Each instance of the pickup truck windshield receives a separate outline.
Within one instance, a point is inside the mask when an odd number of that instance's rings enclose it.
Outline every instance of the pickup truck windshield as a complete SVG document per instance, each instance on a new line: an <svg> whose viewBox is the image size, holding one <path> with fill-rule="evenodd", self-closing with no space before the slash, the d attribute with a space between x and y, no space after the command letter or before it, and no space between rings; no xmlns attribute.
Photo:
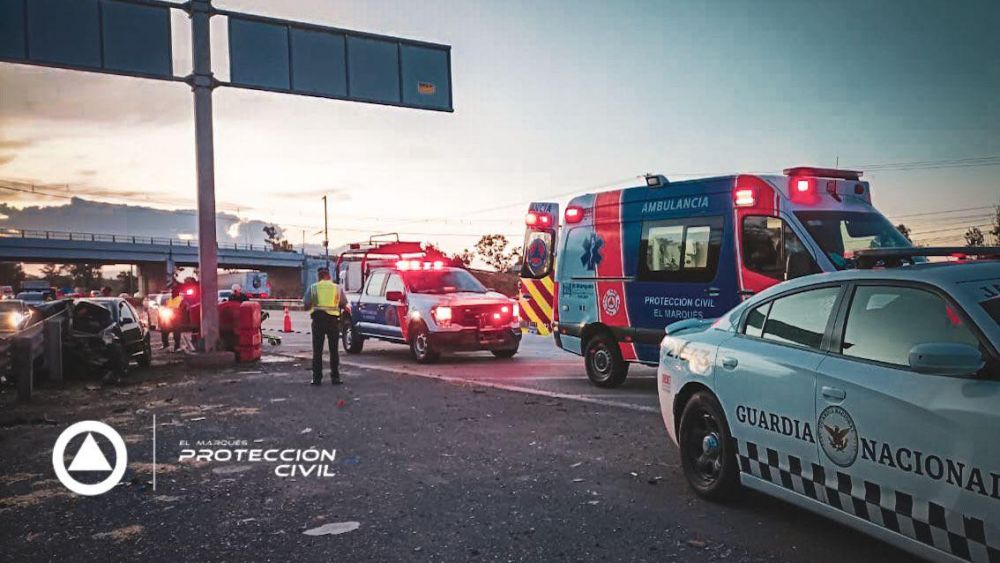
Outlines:
<svg viewBox="0 0 1000 563"><path fill-rule="evenodd" d="M465 292L485 293L487 289L473 276L465 270L451 269L433 270L407 272L404 277L412 293L435 294Z"/></svg>
<svg viewBox="0 0 1000 563"><path fill-rule="evenodd" d="M826 211L800 211L795 213L810 235L839 270L851 267L853 254L862 249L912 247L911 243L881 214L868 212Z"/></svg>

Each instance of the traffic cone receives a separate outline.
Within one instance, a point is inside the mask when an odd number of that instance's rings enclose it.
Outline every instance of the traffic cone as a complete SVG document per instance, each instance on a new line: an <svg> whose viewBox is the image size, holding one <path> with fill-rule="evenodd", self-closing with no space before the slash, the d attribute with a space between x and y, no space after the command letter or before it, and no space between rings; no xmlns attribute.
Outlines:
<svg viewBox="0 0 1000 563"><path fill-rule="evenodd" d="M288 333L292 332L292 328L291 317L290 318L288 307L284 307L284 311L283 328L283 332Z"/></svg>

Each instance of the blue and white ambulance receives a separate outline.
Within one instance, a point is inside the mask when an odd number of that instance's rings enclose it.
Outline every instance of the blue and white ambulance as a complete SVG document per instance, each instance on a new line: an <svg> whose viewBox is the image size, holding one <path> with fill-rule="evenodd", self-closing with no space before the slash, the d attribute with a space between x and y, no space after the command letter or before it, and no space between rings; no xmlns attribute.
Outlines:
<svg viewBox="0 0 1000 563"><path fill-rule="evenodd" d="M522 312L552 310L552 332L559 348L584 356L589 379L600 387L616 387L624 381L631 361L655 366L664 326L679 320L718 317L748 296L788 279L850 267L855 252L862 249L911 246L908 240L872 206L870 187L858 171L797 167L778 175L743 174L675 182L658 175L647 176L645 186L578 196L568 203L559 226L558 207L555 203L532 202L527 218L522 281ZM554 276L550 294L528 282Z"/></svg>

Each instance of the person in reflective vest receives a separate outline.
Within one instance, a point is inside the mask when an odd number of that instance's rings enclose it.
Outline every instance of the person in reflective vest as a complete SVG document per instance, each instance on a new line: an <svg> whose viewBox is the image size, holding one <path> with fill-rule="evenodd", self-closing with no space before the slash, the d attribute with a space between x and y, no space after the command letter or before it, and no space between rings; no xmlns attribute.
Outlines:
<svg viewBox="0 0 1000 563"><path fill-rule="evenodd" d="M312 385L320 385L322 380L323 354L324 340L327 341L330 351L330 371L331 383L335 385L342 383L339 373L339 353L337 340L340 334L340 319L346 300L343 289L331 280L329 268L321 267L318 271L318 281L310 286L304 295L303 302L311 317L313 358L312 365L313 376Z"/></svg>

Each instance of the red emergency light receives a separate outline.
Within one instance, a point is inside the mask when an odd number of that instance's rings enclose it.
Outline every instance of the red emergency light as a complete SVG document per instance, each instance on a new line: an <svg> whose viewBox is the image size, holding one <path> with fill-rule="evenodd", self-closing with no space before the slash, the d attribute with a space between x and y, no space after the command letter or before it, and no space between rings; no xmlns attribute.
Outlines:
<svg viewBox="0 0 1000 563"><path fill-rule="evenodd" d="M737 207L753 207L756 203L756 193L754 189L750 188L742 188L738 187L734 191L734 202Z"/></svg>
<svg viewBox="0 0 1000 563"><path fill-rule="evenodd" d="M795 191L799 193L807 193L812 191L812 180L808 178L799 178L794 181Z"/></svg>
<svg viewBox="0 0 1000 563"><path fill-rule="evenodd" d="M403 271L436 270L440 270L444 268L444 263L442 260L438 260L431 262L423 262L416 260L401 260L396 263L396 269Z"/></svg>
<svg viewBox="0 0 1000 563"><path fill-rule="evenodd" d="M552 219L549 214L539 213L530 210L525 219L526 226L541 226L545 227L551 225Z"/></svg>
<svg viewBox="0 0 1000 563"><path fill-rule="evenodd" d="M582 207L576 206L569 206L566 210L564 215L566 223L573 224L578 223L582 220L584 215L584 211Z"/></svg>
<svg viewBox="0 0 1000 563"><path fill-rule="evenodd" d="M193 288L188 288L185 290L185 294L189 296L193 296L195 293L195 289Z"/></svg>

